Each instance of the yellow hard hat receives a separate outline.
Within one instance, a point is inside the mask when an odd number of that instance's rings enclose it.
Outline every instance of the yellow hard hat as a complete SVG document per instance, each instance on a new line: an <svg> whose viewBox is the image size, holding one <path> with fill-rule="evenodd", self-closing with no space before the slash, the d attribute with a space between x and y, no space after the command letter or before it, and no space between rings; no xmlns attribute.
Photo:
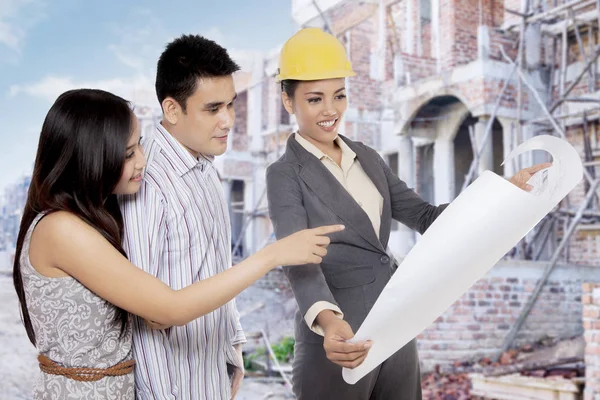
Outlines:
<svg viewBox="0 0 600 400"><path fill-rule="evenodd" d="M334 36L317 28L306 28L299 31L284 44L280 54L278 73L276 79L280 81L289 79L296 80L316 80L347 77L356 75L352 68L344 47Z"/></svg>

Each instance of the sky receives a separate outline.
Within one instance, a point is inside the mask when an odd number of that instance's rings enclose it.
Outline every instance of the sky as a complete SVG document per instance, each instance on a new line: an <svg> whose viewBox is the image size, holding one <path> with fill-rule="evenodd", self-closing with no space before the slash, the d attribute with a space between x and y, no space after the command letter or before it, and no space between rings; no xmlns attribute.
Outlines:
<svg viewBox="0 0 600 400"><path fill-rule="evenodd" d="M173 39L183 34L201 34L223 45L243 67L251 54L258 52L266 53L279 46L298 29L291 16L292 0L179 0L168 3L164 1L86 0L0 0L0 122L0 192L24 175L31 173L41 126L46 113L59 94L73 88L84 87L104 89L141 104L157 105L153 90L156 62L165 45Z"/></svg>

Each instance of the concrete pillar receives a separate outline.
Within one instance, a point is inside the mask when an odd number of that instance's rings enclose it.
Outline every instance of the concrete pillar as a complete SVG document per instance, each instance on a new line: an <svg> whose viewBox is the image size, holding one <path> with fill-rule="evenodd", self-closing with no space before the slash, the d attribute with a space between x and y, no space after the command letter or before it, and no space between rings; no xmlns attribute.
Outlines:
<svg viewBox="0 0 600 400"><path fill-rule="evenodd" d="M261 134L262 130L262 104L269 99L263 97L263 85L268 85L268 80L263 80L265 68L265 61L261 54L255 57L252 72L251 88L248 93L248 106L247 131L250 138L250 153L255 156L253 163L252 180L244 195L244 224L249 216L254 212L258 201L265 186L265 169L262 165L262 160L264 148L264 142ZM261 245L264 240L264 225L266 220L255 217L251 219L245 231L245 255L251 254L259 250ZM266 195L264 201L266 205Z"/></svg>
<svg viewBox="0 0 600 400"><path fill-rule="evenodd" d="M542 39L541 26L538 22L533 24L528 24L525 33L525 42L528 44L525 48L525 59L527 68L532 69L536 69L540 66L541 60Z"/></svg>
<svg viewBox="0 0 600 400"><path fill-rule="evenodd" d="M536 127L533 125L524 125L522 128L522 140L519 144L526 141L531 138L535 136L536 132ZM535 164L534 156L534 152L530 151L522 154L520 156L522 160L521 168L524 168L532 166ZM539 151L535 151L535 159L539 159L539 156L545 152Z"/></svg>
<svg viewBox="0 0 600 400"><path fill-rule="evenodd" d="M483 150L480 155L477 170L477 176L481 175L485 170L493 170L493 147L492 132L490 132L485 142L485 146ZM476 148L479 149L483 141L487 127L490 121L488 116L480 116L478 122L474 125L474 130L476 142Z"/></svg>
<svg viewBox="0 0 600 400"><path fill-rule="evenodd" d="M415 187L414 159L414 148L411 136L399 136L398 159L398 169L397 173L400 179L402 179L410 189ZM399 256L404 257L406 256L415 243L415 234L413 230L399 223L397 245L395 247Z"/></svg>
<svg viewBox="0 0 600 400"><path fill-rule="evenodd" d="M515 147L516 121L508 118L496 117L502 126L503 134L503 150L504 160L511 151ZM518 165L516 161L510 161L503 164L504 170L504 177L512 177L516 173Z"/></svg>
<svg viewBox="0 0 600 400"><path fill-rule="evenodd" d="M480 25L478 28L478 34L477 38L478 46L478 58L481 60L486 60L489 58L490 50L490 44L489 27L486 25Z"/></svg>
<svg viewBox="0 0 600 400"><path fill-rule="evenodd" d="M261 134L262 126L262 101L268 101L268 99L262 99L263 86L268 84L267 80L263 81L264 71L264 59L260 56L256 56L253 65L251 86L248 92L247 119L247 132L250 137L250 147L253 152L263 150L263 142Z"/></svg>
<svg viewBox="0 0 600 400"><path fill-rule="evenodd" d="M413 15L415 6L412 0L406 1L406 12L405 19L406 29L404 30L405 34L404 47L404 52L408 54L414 54L414 45L415 27L415 23Z"/></svg>
<svg viewBox="0 0 600 400"><path fill-rule="evenodd" d="M261 201L261 196L265 190L266 186L266 182L265 178L266 168L260 161L256 161L253 170L253 180L246 186L245 195L245 203L244 205L246 218L253 215L258 210L264 209L267 205L267 199L266 192ZM246 255L254 253L262 248L270 232L270 225L268 219L254 216L251 219L245 234L245 242L248 248Z"/></svg>
<svg viewBox="0 0 600 400"><path fill-rule="evenodd" d="M414 149L413 142L411 137L403 135L399 137L398 160L398 176L410 187L414 187L415 182L414 161Z"/></svg>
<svg viewBox="0 0 600 400"><path fill-rule="evenodd" d="M434 143L434 172L435 176L434 185L434 201L437 205L451 202L454 198L455 189L454 186L454 147L452 139L444 137L440 138L437 138Z"/></svg>
<svg viewBox="0 0 600 400"><path fill-rule="evenodd" d="M229 179L225 179L221 181L221 183L223 188L224 196L226 204L228 204L230 214L231 216L231 197L232 183L233 181Z"/></svg>

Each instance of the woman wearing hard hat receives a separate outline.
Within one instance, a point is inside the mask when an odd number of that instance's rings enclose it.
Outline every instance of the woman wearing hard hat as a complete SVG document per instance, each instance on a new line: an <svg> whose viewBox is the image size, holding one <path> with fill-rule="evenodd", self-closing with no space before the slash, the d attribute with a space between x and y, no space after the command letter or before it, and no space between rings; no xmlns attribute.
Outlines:
<svg viewBox="0 0 600 400"><path fill-rule="evenodd" d="M267 183L269 210L277 239L309 227L342 223L347 227L344 231L332 234L328 253L320 265L284 267L299 307L295 327L296 344L293 371L293 389L299 400L316 400L421 399L419 360L415 339L354 385L346 384L342 378L341 367L354 368L362 363L370 348L369 342L348 343L364 319L397 267L386 251L392 218L423 233L448 205L434 206L424 201L392 172L376 151L361 143L352 141L336 132L347 106L345 78L355 75L342 44L333 36L316 28L307 28L300 31L287 41L281 50L277 80L281 82L283 103L289 114L295 114L299 130L288 139L284 155L267 169ZM541 164L519 172L510 181L525 190L529 189L526 183L533 174L550 164Z"/></svg>

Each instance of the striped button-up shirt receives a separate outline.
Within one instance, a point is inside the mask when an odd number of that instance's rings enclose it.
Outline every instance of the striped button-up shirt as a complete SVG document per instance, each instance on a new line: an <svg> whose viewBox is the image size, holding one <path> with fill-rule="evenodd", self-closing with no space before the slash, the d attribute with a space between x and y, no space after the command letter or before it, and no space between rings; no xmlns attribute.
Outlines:
<svg viewBox="0 0 600 400"><path fill-rule="evenodd" d="M143 144L147 159L147 166L139 193L121 198L121 207L125 224L124 247L132 263L160 279L174 289L180 289L224 271L231 265L231 237L229 217L221 183L211 158L200 156L197 160L159 124L156 130ZM233 301L220 308L181 327L172 327L166 330L150 330L141 318L135 316L133 324L133 353L137 364L135 370L137 399L177 399L212 400L230 398L230 385L226 363L244 367L232 346L246 341L239 320L239 315Z"/></svg>

